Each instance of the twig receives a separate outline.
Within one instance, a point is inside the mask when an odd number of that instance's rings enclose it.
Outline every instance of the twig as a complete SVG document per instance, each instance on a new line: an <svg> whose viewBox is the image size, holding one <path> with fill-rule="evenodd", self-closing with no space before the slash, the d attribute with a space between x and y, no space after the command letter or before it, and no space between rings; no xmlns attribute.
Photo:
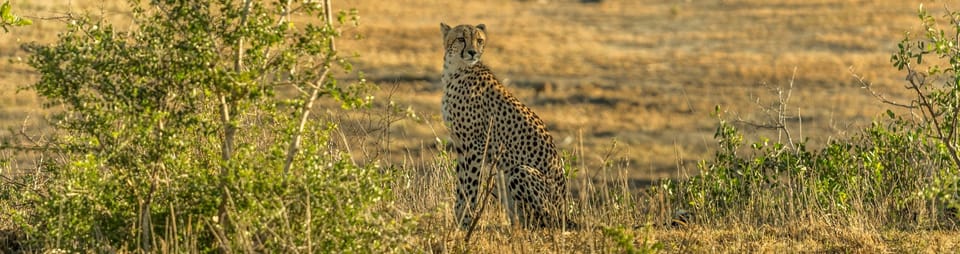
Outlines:
<svg viewBox="0 0 960 254"><path fill-rule="evenodd" d="M873 96L882 102L886 104L904 108L911 109L915 109L918 107L915 105L910 105L897 102L888 99L882 94L873 89L873 85L864 80L864 78L856 73L852 67L848 70L851 74L857 81L861 86L861 88L867 89L871 94Z"/></svg>
<svg viewBox="0 0 960 254"><path fill-rule="evenodd" d="M473 233L474 233L480 219L485 209L487 201L493 190L493 183L492 179L495 174L491 172L486 179L486 183L485 192L482 192L482 199L478 209L475 214L464 240L464 244L468 244L470 240Z"/></svg>
<svg viewBox="0 0 960 254"><path fill-rule="evenodd" d="M488 196L492 193L492 178L495 173L491 170L495 167L490 167L491 171L486 179L487 183L486 192L481 192L477 194L482 194L478 210L473 215L472 220L464 240L465 244L469 243L470 239L476 228L486 206ZM483 169L486 161L491 135L492 137L494 118L490 117L488 122L489 122L484 144L483 152L481 158L481 163L480 168ZM502 150L502 143L500 146L496 151ZM469 212L469 205L466 212L465 210L464 215ZM497 154L499 158L499 153L497 153Z"/></svg>
<svg viewBox="0 0 960 254"><path fill-rule="evenodd" d="M787 127L786 120L798 119L802 120L798 109L798 116L795 118L789 117L785 114L787 111L787 107L792 96L792 91L797 70L797 68L794 68L793 73L789 81L787 90L785 93L780 87L772 88L777 94L777 101L775 106L771 106L769 107L761 104L758 97L756 104L772 119L767 121L769 122L761 123L745 120L738 115L735 122L748 125L755 128L766 129L771 129L778 130L778 138L777 142L781 142L782 136L786 136L787 142L792 150L797 148L789 128Z"/></svg>
<svg viewBox="0 0 960 254"><path fill-rule="evenodd" d="M60 16L51 16L45 17L37 16L25 15L21 16L23 17L35 20L49 20L62 21L64 22L74 20L76 19L75 15L71 12L66 12L68 13L63 14Z"/></svg>
<svg viewBox="0 0 960 254"><path fill-rule="evenodd" d="M29 135L27 133L26 129L27 123L31 116L27 115L22 122L20 127L19 134L22 136L34 146L37 147L47 147L48 145L43 144L42 145L40 141L34 139Z"/></svg>
<svg viewBox="0 0 960 254"><path fill-rule="evenodd" d="M790 80L788 83L789 86L785 98L782 94L782 90L778 89L778 98L780 99L779 106L778 116L778 120L781 124L785 126L786 116L785 118L784 112L786 112L786 106L789 102L792 95L792 91L794 84L796 73L797 71L797 67L794 67ZM784 127L782 130L785 134L792 148L796 148L795 144L788 128ZM799 113L799 107L798 109L798 118L801 122L801 129L802 127L802 119Z"/></svg>
<svg viewBox="0 0 960 254"><path fill-rule="evenodd" d="M736 120L734 120L738 123L747 125L755 128L762 129L781 129L785 128L785 126L781 124L777 123L776 124L770 123L759 123L743 119L738 115Z"/></svg>

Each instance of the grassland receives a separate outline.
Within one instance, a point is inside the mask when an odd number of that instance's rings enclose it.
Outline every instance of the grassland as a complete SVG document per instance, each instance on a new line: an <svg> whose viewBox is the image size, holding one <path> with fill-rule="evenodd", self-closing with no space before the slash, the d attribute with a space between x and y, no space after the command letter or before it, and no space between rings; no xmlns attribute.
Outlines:
<svg viewBox="0 0 960 254"><path fill-rule="evenodd" d="M779 91L790 92L791 127L796 139L808 139L814 147L849 135L865 126L888 108L863 89L855 74L863 78L892 101L908 101L902 74L890 66L889 57L905 31L919 28L914 11L920 2L904 1L780 0L644 1L492 1L481 3L445 1L389 1L348 0L335 2L335 8L357 7L361 16L360 28L343 32L363 39L340 41L341 50L357 53L356 66L381 87L377 95L381 106L391 101L419 119L405 118L389 125L388 138L368 135L366 113L326 112L345 123L344 140L363 140L351 148L358 158L383 158L386 162L410 169L411 174L395 188L399 196L395 208L413 214L438 214L424 219L422 229L441 237L411 239L411 243L430 247L432 251L471 250L485 252L585 252L610 250L608 238L598 231L540 234L504 228L502 214L494 212L472 248L459 246L463 235L451 226L449 181L431 172L443 171L435 142L448 136L439 117L441 62L439 24L486 23L489 29L489 45L484 59L521 99L541 115L563 149L578 156L586 179L615 183L595 191L587 180L575 185L585 191L635 193L637 187L665 178L683 178L696 173L696 162L712 157L716 120L709 115L718 104L728 115L758 124L772 120L765 109L777 101ZM591 211L583 217L596 219L596 224L650 224L632 236L638 243L645 239L664 244L664 250L679 252L918 252L941 253L959 249L957 232L906 232L870 224L838 226L823 222L758 228L751 225L697 226L681 229L658 226L670 215L671 207L644 207L641 213ZM26 42L51 43L64 25L56 20L37 20L35 25L0 35L0 127L22 129L39 136L46 128L42 118L49 113L32 93L15 89L38 78L20 59L27 57L18 44ZM97 14L121 24L128 18L124 1L76 1L50 3L13 1L16 13L36 17L56 17L68 12ZM778 138L775 132L741 123L750 137Z"/></svg>
<svg viewBox="0 0 960 254"><path fill-rule="evenodd" d="M616 141L615 157L629 158L632 178L647 179L676 176L710 154L716 121L708 115L716 105L755 123L768 120L761 110L777 97L773 90L793 83L791 112L795 112L797 129L802 119L802 136L815 144L846 135L847 130L866 125L884 109L852 76L858 73L895 101L902 95L902 75L890 68L889 57L905 30L917 27L912 15L917 4L898 1L713 1L701 2L607 1L597 4L566 2L509 1L493 4L473 4L400 2L384 5L344 1L342 5L357 6L365 16L359 32L368 39L344 44L347 49L361 53L360 68L387 88L395 84L404 95L393 97L427 117L435 116L439 102L437 21L452 23L486 23L490 29L490 47L484 58L522 99L539 111L565 149L574 150L581 141L590 162L596 164ZM401 129L413 142L442 129L437 118L430 129L412 125Z"/></svg>
<svg viewBox="0 0 960 254"><path fill-rule="evenodd" d="M445 136L439 116L439 23L487 23L492 41L484 60L509 84L511 89L544 118L564 149L573 151L581 142L589 163L598 163L607 154L630 160L631 178L647 180L680 176L699 160L709 157L714 143L712 136L716 121L709 115L716 105L757 124L768 120L762 109L777 99L775 88L793 85L790 109L795 112L798 134L816 145L866 125L887 108L866 92L851 74L860 75L891 99L903 99L902 75L889 66L889 56L905 31L919 27L913 16L917 3L898 1L745 1L615 1L587 4L571 1L502 1L485 4L449 3L438 1L396 1L384 4L374 1L340 1L336 6L357 8L362 16L360 29L344 32L361 34L364 39L341 42L343 50L358 53L357 66L382 87L381 99L388 96L428 120L426 124L406 121L397 124L393 151L421 153L421 143ZM29 114L33 123L44 115L39 102L30 92L15 92L17 87L37 79L22 63L6 61L25 58L18 45L26 41L51 42L62 24L50 20L5 34L0 46L4 75L0 76L0 123L4 127L19 127ZM59 16L70 11L100 15L123 22L126 4L121 1L74 1L69 4L19 2L17 6L23 14L41 17ZM772 133L756 130L756 134L776 138Z"/></svg>

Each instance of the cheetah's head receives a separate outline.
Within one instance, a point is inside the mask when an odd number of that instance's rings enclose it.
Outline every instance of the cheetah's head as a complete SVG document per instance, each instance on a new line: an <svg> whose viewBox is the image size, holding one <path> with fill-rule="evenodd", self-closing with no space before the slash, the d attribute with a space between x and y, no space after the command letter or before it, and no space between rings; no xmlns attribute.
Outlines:
<svg viewBox="0 0 960 254"><path fill-rule="evenodd" d="M459 25L452 28L445 23L441 23L441 30L443 38L445 53L444 59L446 63L461 64L471 66L479 62L484 51L486 32L484 24L479 24L475 26L469 25Z"/></svg>

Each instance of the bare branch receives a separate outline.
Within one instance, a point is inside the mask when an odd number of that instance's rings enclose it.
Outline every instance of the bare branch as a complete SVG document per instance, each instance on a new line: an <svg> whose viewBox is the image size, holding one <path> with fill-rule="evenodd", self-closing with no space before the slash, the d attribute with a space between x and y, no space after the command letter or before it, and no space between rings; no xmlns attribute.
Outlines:
<svg viewBox="0 0 960 254"><path fill-rule="evenodd" d="M871 94L873 96L882 102L886 104L904 108L911 109L915 109L918 107L912 103L910 105L897 102L888 99L882 94L873 89L872 83L865 81L864 78L855 72L851 66L849 70L851 74L857 81L861 86L861 88L867 89Z"/></svg>
<svg viewBox="0 0 960 254"><path fill-rule="evenodd" d="M478 190L483 198L480 201L479 208L473 214L472 220L464 239L464 244L469 243L470 240L486 207L487 199L492 195L493 187L493 176L497 174L491 169L486 181L486 188L483 190ZM491 134L494 128L494 119L490 118L488 121L488 125L486 137L483 150L480 168L485 168L485 164L487 163L486 158L488 157ZM503 148L503 144L500 144L495 151L501 151ZM468 206L467 211L462 214L470 213L471 208ZM495 154L499 157L495 160L499 160L500 153ZM507 194L501 193L502 196Z"/></svg>
<svg viewBox="0 0 960 254"><path fill-rule="evenodd" d="M777 143L781 142L782 138L785 136L787 143L792 150L797 148L789 128L788 129L786 121L797 119L802 120L798 109L798 115L794 117L787 116L789 102L792 96L792 91L797 70L795 67L785 92L782 87L773 87L770 89L777 94L777 101L771 106L766 106L761 103L758 97L755 103L769 119L765 122L757 122L743 119L738 113L735 122L756 128L765 129L778 130L778 138Z"/></svg>
<svg viewBox="0 0 960 254"><path fill-rule="evenodd" d="M752 121L746 120L745 120L738 115L737 114L737 119L734 121L737 123L746 125L754 128L763 129L780 129L785 128L785 126L781 124L777 123L760 123Z"/></svg>

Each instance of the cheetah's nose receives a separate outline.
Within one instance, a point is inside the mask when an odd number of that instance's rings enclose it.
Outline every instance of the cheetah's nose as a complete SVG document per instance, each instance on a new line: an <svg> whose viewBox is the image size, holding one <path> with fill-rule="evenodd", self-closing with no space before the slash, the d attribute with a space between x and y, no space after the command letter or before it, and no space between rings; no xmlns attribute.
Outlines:
<svg viewBox="0 0 960 254"><path fill-rule="evenodd" d="M469 56L474 57L475 57L476 53L477 53L476 50L470 49L471 50L467 50L466 52Z"/></svg>

